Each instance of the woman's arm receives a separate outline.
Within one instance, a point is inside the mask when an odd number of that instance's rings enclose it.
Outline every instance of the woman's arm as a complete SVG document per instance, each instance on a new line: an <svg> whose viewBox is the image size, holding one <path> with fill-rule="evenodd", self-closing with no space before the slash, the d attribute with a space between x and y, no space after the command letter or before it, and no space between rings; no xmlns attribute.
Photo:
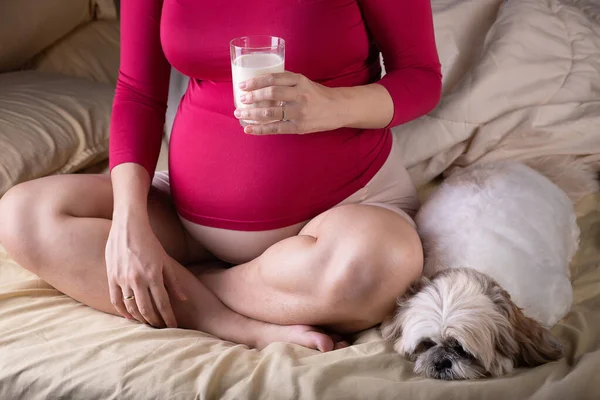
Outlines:
<svg viewBox="0 0 600 400"><path fill-rule="evenodd" d="M380 128L399 125L417 118L432 110L439 101L441 93L441 68L436 48L430 0L357 0L363 12L366 24L383 56L386 74L378 83L352 88L340 88L337 95L340 105L342 126L367 129Z"/></svg>
<svg viewBox="0 0 600 400"><path fill-rule="evenodd" d="M126 163L115 166L111 172L111 178L113 190L114 205L113 212L113 220L129 220L134 214L148 220L147 203L148 195L150 184L150 176L144 167L135 163Z"/></svg>
<svg viewBox="0 0 600 400"><path fill-rule="evenodd" d="M398 125L420 117L433 109L439 101L441 92L441 70L434 37L433 22L430 0L358 0L367 26L383 56L387 74L376 83L355 87L329 88L312 81L301 75L290 72L268 75L248 80L241 89L247 92L244 103L251 104L267 99L285 103L284 107L258 108L248 108L236 110L236 118L255 120L262 123L244 128L246 133L258 135L267 134L302 134L332 130L343 127L366 129L376 129Z"/></svg>
<svg viewBox="0 0 600 400"><path fill-rule="evenodd" d="M128 0L122 3L121 16L121 34L120 67L112 113L110 139L110 168L112 172L116 166L123 164L137 164L144 168L149 177L153 176L160 149L166 111L168 93L170 66L163 53L160 41L160 19L163 0ZM132 165L124 166L118 169L128 168L135 175L140 175L139 169ZM112 174L113 181L120 180L121 174ZM118 196L121 201L127 201L129 196ZM150 185L150 180L146 177L145 181Z"/></svg>
<svg viewBox="0 0 600 400"><path fill-rule="evenodd" d="M112 303L122 316L159 326L177 327L167 290L183 299L180 287L171 272L173 261L164 250L152 230L147 207L148 193L158 158L163 131L168 93L170 66L163 53L160 41L160 19L163 0L127 0L122 3L121 16L121 62L112 114L110 142L110 165L113 188L114 208L105 254L110 296Z"/></svg>
<svg viewBox="0 0 600 400"><path fill-rule="evenodd" d="M341 127L346 127L362 129L373 129L384 128L390 124L395 114L395 107L397 103L391 96L389 91L383 86L377 83L362 86L342 88L334 88L336 109L338 107L338 125Z"/></svg>

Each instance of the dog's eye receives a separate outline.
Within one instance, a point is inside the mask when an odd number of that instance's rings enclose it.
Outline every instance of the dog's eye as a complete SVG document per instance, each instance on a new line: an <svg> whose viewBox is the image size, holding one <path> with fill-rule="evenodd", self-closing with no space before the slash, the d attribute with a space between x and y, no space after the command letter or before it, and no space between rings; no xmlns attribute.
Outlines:
<svg viewBox="0 0 600 400"><path fill-rule="evenodd" d="M427 350L435 346L436 344L436 343L429 339L422 340L419 346L420 347L424 350L423 351Z"/></svg>
<svg viewBox="0 0 600 400"><path fill-rule="evenodd" d="M417 346L415 349L414 354L420 354L426 351L435 346L437 344L430 339L423 339Z"/></svg>
<svg viewBox="0 0 600 400"><path fill-rule="evenodd" d="M469 358L473 356L463 348L460 344L457 344L453 346L453 350L460 356L464 358Z"/></svg>

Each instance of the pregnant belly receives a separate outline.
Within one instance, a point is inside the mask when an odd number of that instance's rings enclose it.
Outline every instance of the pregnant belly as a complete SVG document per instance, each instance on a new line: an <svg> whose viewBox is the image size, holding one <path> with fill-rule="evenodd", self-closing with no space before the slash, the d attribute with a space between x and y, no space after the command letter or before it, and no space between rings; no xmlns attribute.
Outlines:
<svg viewBox="0 0 600 400"><path fill-rule="evenodd" d="M193 112L180 108L171 138L169 167L172 193L178 211L184 218L201 225L238 230L266 230L284 227L312 218L346 198L365 184L375 173L385 158L389 132L381 131L360 132L351 128L307 135L275 135L255 136L245 134L239 123L232 115L197 108Z"/></svg>

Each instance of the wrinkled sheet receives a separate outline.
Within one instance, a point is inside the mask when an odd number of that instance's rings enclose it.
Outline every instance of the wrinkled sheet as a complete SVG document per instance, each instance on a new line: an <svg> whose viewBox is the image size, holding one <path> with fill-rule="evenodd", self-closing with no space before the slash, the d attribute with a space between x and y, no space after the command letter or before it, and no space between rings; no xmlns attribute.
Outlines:
<svg viewBox="0 0 600 400"><path fill-rule="evenodd" d="M393 130L404 149L404 159L415 182L423 184L455 167L465 167L474 164L507 159L525 160L545 156L570 155L600 170L600 3L596 0L433 0L436 35L444 77L442 102L428 115Z"/></svg>
<svg viewBox="0 0 600 400"><path fill-rule="evenodd" d="M472 382L442 382L413 376L411 363L404 360L385 343L376 328L361 334L354 345L348 348L324 354L291 344L275 343L260 352L219 340L203 333L176 329L158 330L93 310L63 295L11 261L0 246L0 399L68 399L298 399L483 399L598 399L600 392L600 250L600 195L586 197L578 206L582 236L581 248L571 268L576 300L571 311L552 331L565 343L566 357L559 361L532 369L517 371L508 377Z"/></svg>

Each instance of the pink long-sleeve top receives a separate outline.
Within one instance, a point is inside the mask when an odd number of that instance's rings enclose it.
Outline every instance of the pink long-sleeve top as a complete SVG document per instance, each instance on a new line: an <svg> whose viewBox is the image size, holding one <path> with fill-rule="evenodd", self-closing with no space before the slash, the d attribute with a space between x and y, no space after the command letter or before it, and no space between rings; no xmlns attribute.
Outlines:
<svg viewBox="0 0 600 400"><path fill-rule="evenodd" d="M440 66L435 45L430 0L126 0L121 3L121 63L113 109L110 142L110 167L130 162L142 165L152 177L157 161L164 124L171 65L192 79L178 109L171 137L169 167L172 196L179 214L187 220L207 226L246 231L275 229L307 220L332 207L365 185L382 166L390 152L392 141L390 127L412 120L430 111L439 101L441 82ZM387 128L366 130L347 128L304 135L247 136L235 117L230 62L229 43L232 38L246 35L268 35L282 37L286 42L286 70L303 74L312 80L330 87L348 87L378 82L388 90L394 102L394 117ZM383 55L387 74L380 80L379 52Z"/></svg>

